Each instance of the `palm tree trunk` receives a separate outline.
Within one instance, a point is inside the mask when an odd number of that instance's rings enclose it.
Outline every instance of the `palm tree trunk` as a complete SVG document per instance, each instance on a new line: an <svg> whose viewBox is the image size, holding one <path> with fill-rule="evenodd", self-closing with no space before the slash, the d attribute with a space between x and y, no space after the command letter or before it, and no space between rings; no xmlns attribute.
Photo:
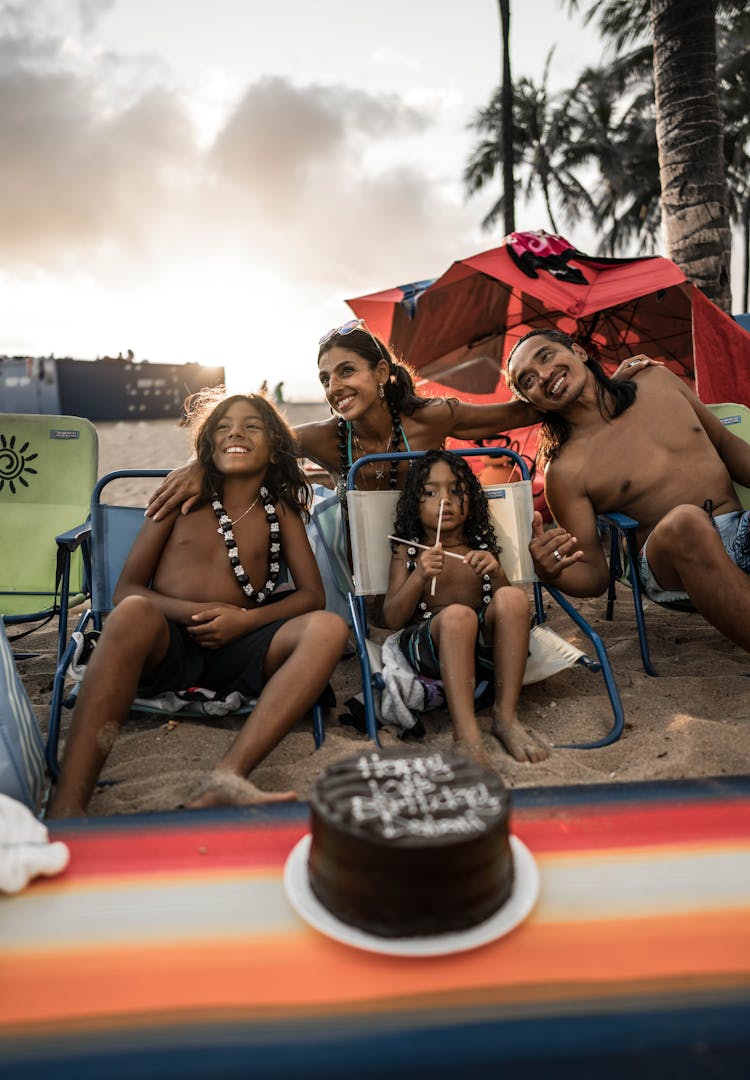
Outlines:
<svg viewBox="0 0 750 1080"><path fill-rule="evenodd" d="M656 129L662 196L663 222L667 251L685 275L725 312L731 310L730 265L731 239L723 149L722 126L716 83L716 37L713 0L649 0L653 33L653 56L656 99Z"/></svg>
<svg viewBox="0 0 750 1080"><path fill-rule="evenodd" d="M510 0L498 0L502 30L503 50L503 71L501 101L501 124L503 179L503 201L505 236L515 231L515 209L514 204L515 190L513 170L514 152L513 92L510 57Z"/></svg>
<svg viewBox="0 0 750 1080"><path fill-rule="evenodd" d="M743 208L743 295L741 311L746 312L750 311L749 302L750 280L750 199L748 199Z"/></svg>

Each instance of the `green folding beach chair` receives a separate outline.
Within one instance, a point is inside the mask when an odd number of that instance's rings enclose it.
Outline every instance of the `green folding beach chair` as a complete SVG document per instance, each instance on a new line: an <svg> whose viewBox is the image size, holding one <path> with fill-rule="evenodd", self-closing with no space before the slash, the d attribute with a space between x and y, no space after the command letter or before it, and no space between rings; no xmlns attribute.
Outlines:
<svg viewBox="0 0 750 1080"><path fill-rule="evenodd" d="M0 414L0 615L7 626L59 618L58 646L64 641L68 607L81 602L88 594L87 575L82 552L70 553L62 537L88 517L90 498L98 472L98 443L96 429L86 418L67 416Z"/></svg>

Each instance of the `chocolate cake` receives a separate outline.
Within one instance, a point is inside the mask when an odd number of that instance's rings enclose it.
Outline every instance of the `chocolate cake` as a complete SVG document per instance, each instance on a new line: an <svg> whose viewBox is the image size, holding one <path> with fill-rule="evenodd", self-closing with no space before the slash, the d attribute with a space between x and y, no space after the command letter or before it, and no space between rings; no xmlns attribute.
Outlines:
<svg viewBox="0 0 750 1080"><path fill-rule="evenodd" d="M509 795L501 779L463 756L436 752L409 753L397 748L364 752L329 766L316 782L310 799L312 836L308 866L310 887L320 902L338 919L368 932L388 938L432 935L466 929L487 919L509 898L513 882L513 862L509 842Z"/></svg>

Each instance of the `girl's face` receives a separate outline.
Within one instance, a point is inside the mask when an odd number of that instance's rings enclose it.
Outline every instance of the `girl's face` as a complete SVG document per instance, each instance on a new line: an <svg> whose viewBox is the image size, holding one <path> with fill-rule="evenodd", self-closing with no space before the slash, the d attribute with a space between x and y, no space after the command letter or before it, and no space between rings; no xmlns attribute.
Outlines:
<svg viewBox="0 0 750 1080"><path fill-rule="evenodd" d="M319 378L328 402L335 412L346 419L353 420L360 416L375 403L380 403L379 385L385 385L388 375L388 367L385 361L381 361L373 371L366 360L353 351L339 346L334 346L323 355L319 362Z"/></svg>
<svg viewBox="0 0 750 1080"><path fill-rule="evenodd" d="M216 423L213 433L213 461L218 471L224 475L265 472L272 459L271 442L265 423L259 410L248 402L238 401L233 403Z"/></svg>
<svg viewBox="0 0 750 1080"><path fill-rule="evenodd" d="M444 500L441 529L452 529L466 521L468 514L468 496L462 481L456 477L448 464L442 460L433 464L425 481L420 499L420 520L424 526L436 529L439 516L441 500Z"/></svg>

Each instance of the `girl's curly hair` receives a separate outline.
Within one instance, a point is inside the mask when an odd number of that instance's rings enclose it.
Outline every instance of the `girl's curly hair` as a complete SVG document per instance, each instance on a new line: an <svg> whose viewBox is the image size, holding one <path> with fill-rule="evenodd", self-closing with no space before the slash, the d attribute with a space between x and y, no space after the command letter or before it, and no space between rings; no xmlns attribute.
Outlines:
<svg viewBox="0 0 750 1080"><path fill-rule="evenodd" d="M256 409L263 421L271 446L272 460L267 469L264 482L274 502L281 501L289 508L308 521L312 491L299 462L300 451L293 431L271 401L265 395L258 393L227 395L224 387L213 387L190 396L185 403L185 425L194 429L193 442L197 460L202 470L202 494L209 499L213 492L223 493L223 477L213 462L215 430L218 424L232 405L242 401Z"/></svg>
<svg viewBox="0 0 750 1080"><path fill-rule="evenodd" d="M433 465L441 461L446 462L462 488L461 504L463 509L464 499L468 499L468 512L464 527L465 542L474 550L484 545L497 558L501 551L490 517L488 500L477 478L463 457L458 454L443 450L432 450L412 462L396 510L394 532L398 536L424 543L426 536L420 517L420 506L428 476Z"/></svg>

